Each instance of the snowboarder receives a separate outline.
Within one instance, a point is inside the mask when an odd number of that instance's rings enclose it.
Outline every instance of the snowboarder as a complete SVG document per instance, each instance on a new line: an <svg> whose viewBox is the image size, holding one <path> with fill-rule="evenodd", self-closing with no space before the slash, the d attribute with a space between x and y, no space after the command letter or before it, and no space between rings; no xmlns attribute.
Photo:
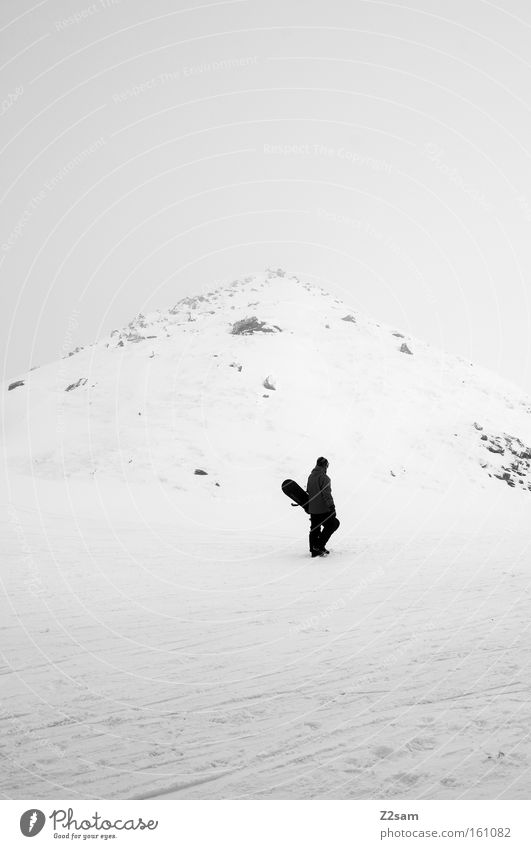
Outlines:
<svg viewBox="0 0 531 849"><path fill-rule="evenodd" d="M325 547L331 535L338 529L340 523L336 516L334 502L331 491L331 481L327 474L329 463L325 457L319 457L308 479L307 490L309 497L310 526L309 541L311 557L324 556L330 553Z"/></svg>

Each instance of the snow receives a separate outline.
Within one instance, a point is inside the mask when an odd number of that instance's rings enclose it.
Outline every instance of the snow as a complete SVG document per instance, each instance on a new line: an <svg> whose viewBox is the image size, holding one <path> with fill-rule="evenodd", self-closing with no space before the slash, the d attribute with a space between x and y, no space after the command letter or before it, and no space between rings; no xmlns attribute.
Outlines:
<svg viewBox="0 0 531 849"><path fill-rule="evenodd" d="M22 376L27 384L2 394L4 477L0 490L2 676L0 715L5 763L0 792L10 798L529 798L530 758L528 517L531 500L525 468L513 476L514 487L496 477L531 440L529 402L515 387L407 336L401 338L298 279L269 273L132 322L129 327L65 359ZM288 475L303 484L319 453L327 455L341 527L330 543L331 557L312 560L307 553L307 517L281 494L280 483ZM241 336L229 332L234 322L253 315L282 331ZM504 454L492 453L484 436L504 438ZM267 377L275 380L275 391L263 388ZM399 352L404 340L413 355ZM88 382L64 392L83 377Z"/></svg>

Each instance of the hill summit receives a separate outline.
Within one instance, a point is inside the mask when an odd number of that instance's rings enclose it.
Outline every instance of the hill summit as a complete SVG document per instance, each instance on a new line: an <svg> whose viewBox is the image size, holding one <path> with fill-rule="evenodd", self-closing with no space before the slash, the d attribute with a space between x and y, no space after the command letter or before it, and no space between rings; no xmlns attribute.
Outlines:
<svg viewBox="0 0 531 849"><path fill-rule="evenodd" d="M4 390L5 448L10 472L54 480L99 478L130 483L154 483L182 494L245 502L277 487L284 476L303 477L319 454L328 456L339 488L360 490L365 485L399 488L403 481L417 489L437 491L457 479L461 487L508 487L531 490L531 408L527 399L511 385L459 358L447 355L396 329L377 324L316 286L278 269L236 280L227 286L186 297L167 310L138 315L125 328L113 330L110 337L12 381Z"/></svg>

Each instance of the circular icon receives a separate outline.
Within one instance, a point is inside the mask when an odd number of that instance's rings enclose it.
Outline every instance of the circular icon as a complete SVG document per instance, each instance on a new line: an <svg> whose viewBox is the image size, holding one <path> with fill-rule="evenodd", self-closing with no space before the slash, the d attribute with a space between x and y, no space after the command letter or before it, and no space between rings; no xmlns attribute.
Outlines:
<svg viewBox="0 0 531 849"><path fill-rule="evenodd" d="M37 809L29 809L20 817L20 828L23 835L27 837L32 837L38 834L44 826L46 819L45 814L41 811Z"/></svg>

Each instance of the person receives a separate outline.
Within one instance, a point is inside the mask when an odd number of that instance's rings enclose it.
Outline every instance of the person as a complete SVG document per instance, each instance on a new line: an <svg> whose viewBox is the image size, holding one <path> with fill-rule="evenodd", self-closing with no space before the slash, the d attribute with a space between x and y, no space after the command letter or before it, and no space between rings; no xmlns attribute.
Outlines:
<svg viewBox="0 0 531 849"><path fill-rule="evenodd" d="M335 506L331 490L331 481L327 474L329 463L325 457L319 457L314 468L308 477L307 490L309 497L308 503L310 518L309 546L312 557L329 555L326 544L331 536L339 527L340 523L336 516Z"/></svg>

